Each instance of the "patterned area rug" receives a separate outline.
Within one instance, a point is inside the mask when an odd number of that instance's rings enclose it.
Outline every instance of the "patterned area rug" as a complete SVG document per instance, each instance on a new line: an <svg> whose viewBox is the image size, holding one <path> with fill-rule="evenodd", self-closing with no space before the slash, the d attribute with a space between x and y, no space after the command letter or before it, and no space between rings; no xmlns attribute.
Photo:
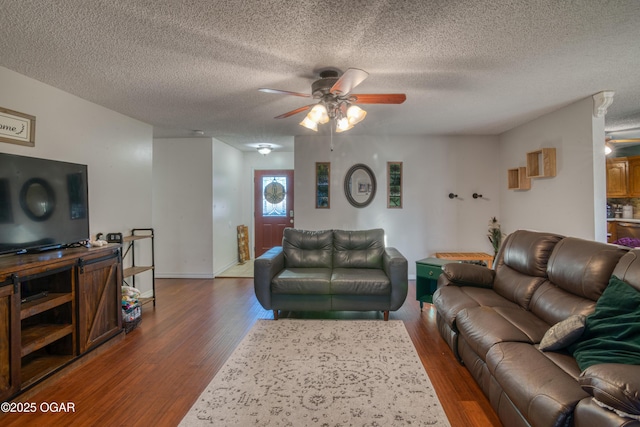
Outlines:
<svg viewBox="0 0 640 427"><path fill-rule="evenodd" d="M314 320L283 319L277 320L258 320L181 422L181 426L215 425L262 426L446 426L450 425L402 321L356 320Z"/></svg>

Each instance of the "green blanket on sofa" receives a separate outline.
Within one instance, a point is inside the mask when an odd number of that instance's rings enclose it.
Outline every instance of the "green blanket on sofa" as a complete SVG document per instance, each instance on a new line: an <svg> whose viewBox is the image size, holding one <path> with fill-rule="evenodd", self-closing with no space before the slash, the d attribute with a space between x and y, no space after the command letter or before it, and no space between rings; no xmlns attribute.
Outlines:
<svg viewBox="0 0 640 427"><path fill-rule="evenodd" d="M603 363L640 364L640 291L613 275L607 287L597 302L594 313L587 317L584 333L579 339L568 348L578 362L580 369L584 370L590 366Z"/></svg>

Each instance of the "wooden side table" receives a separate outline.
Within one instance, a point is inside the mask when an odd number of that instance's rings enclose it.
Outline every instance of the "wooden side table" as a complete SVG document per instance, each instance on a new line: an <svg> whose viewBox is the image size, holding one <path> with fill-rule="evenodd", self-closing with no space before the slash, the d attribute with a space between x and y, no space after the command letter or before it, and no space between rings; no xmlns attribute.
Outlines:
<svg viewBox="0 0 640 427"><path fill-rule="evenodd" d="M420 302L420 309L422 310L424 302L432 303L432 296L437 287L437 280L442 272L442 266L455 261L435 258L431 257L416 261L416 300Z"/></svg>
<svg viewBox="0 0 640 427"><path fill-rule="evenodd" d="M487 268L492 268L493 256L489 254L481 252L441 252L436 254L436 258L448 260L463 261L483 261L487 263Z"/></svg>

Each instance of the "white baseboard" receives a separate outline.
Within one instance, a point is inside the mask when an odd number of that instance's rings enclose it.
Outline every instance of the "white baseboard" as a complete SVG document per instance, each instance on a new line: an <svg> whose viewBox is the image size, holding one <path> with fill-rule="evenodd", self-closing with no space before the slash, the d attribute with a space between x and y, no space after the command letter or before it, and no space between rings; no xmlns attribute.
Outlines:
<svg viewBox="0 0 640 427"><path fill-rule="evenodd" d="M155 277L163 279L166 278L189 279L213 279L215 275L211 274L201 274L179 273L156 273Z"/></svg>

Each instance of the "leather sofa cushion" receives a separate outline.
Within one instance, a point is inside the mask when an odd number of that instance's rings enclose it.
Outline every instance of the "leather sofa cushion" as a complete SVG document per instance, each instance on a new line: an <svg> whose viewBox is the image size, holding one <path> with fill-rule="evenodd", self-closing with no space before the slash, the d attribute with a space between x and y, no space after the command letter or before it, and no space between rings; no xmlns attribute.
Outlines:
<svg viewBox="0 0 640 427"><path fill-rule="evenodd" d="M622 418L613 411L605 410L594 401L594 399L583 399L578 404L574 412L574 427L592 427L613 426L638 427L639 423L629 419Z"/></svg>
<svg viewBox="0 0 640 427"><path fill-rule="evenodd" d="M480 358L484 360L489 349L497 343L508 341L513 342L533 343L538 342L548 328L548 326L534 316L519 307L477 307L463 310L459 313L456 319L457 329L469 346Z"/></svg>
<svg viewBox="0 0 640 427"><path fill-rule="evenodd" d="M277 294L293 294L314 295L321 294L328 295L331 291L330 287L331 269L327 268L286 268L276 275L272 281L271 288L272 293Z"/></svg>
<svg viewBox="0 0 640 427"><path fill-rule="evenodd" d="M283 231L283 249L286 268L332 268L333 236L333 231L329 230L323 231L311 231L288 228Z"/></svg>
<svg viewBox="0 0 640 427"><path fill-rule="evenodd" d="M386 275L383 270L375 269L341 268L335 268L331 277L331 294L356 295L389 295L391 292L391 284L389 279Z"/></svg>
<svg viewBox="0 0 640 427"><path fill-rule="evenodd" d="M598 401L607 406L636 418L640 415L640 378L630 372L629 367L622 364L597 364L588 368L580 375L579 382L583 389L595 397Z"/></svg>
<svg viewBox="0 0 640 427"><path fill-rule="evenodd" d="M333 235L333 243L334 247L333 260L333 268L366 268L381 269L383 256L385 248L384 241L384 229L373 229L371 230L360 230L354 231L338 230L334 230Z"/></svg>
<svg viewBox="0 0 640 427"><path fill-rule="evenodd" d="M640 249L630 251L621 258L614 270L613 275L624 281L637 290L640 291Z"/></svg>
<svg viewBox="0 0 640 427"><path fill-rule="evenodd" d="M486 361L489 370L502 389L508 394L509 398L517 408L526 418L531 425L538 426L557 426L569 424L574 408L579 401L589 396L580 386L573 375L569 375L535 347L529 344L516 342L503 342L495 345L487 352ZM574 370L580 372L576 364Z"/></svg>
<svg viewBox="0 0 640 427"><path fill-rule="evenodd" d="M519 272L507 266L502 266L496 273L493 289L496 293L513 302L525 309L529 309L529 305L534 293L547 279L543 277L530 276Z"/></svg>
<svg viewBox="0 0 640 427"><path fill-rule="evenodd" d="M572 294L556 286L549 282L546 282L537 289L532 298L530 304L530 311L542 319L546 322L552 325L564 320L573 315L582 315L586 316L590 314L594 311L596 303L589 299Z"/></svg>
<svg viewBox="0 0 640 427"><path fill-rule="evenodd" d="M468 308L473 308L481 306L511 306L516 307L518 306L497 294L490 289L474 287L461 287L448 285L450 286L441 287L434 292L433 297L433 302L439 314L452 330L456 331L455 321L457 314L462 310Z"/></svg>
<svg viewBox="0 0 640 427"><path fill-rule="evenodd" d="M534 232L525 230L518 230L511 234L506 239L499 255L498 263L496 270L503 264L518 272L529 276L546 277L547 272L547 264L555 246L563 237L559 235L551 233Z"/></svg>
<svg viewBox="0 0 640 427"><path fill-rule="evenodd" d="M602 295L617 264L621 257L628 252L625 248L598 242L568 237L557 244L549 261L547 270L549 279L553 284L572 294L595 301Z"/></svg>

